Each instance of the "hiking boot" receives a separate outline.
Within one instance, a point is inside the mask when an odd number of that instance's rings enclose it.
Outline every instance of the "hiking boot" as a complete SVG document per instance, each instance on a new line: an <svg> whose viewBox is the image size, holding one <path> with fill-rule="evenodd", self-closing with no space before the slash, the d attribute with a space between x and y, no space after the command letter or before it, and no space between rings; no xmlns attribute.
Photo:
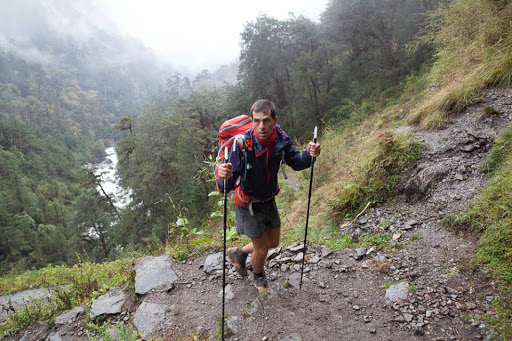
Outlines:
<svg viewBox="0 0 512 341"><path fill-rule="evenodd" d="M244 277L247 276L247 270L245 265L248 254L244 253L242 249L238 247L232 247L227 250L227 255L234 265L236 270L239 275Z"/></svg>
<svg viewBox="0 0 512 341"><path fill-rule="evenodd" d="M253 281L254 285L259 292L265 291L265 290L269 289L269 285L265 275L264 273L261 275L254 274L253 279Z"/></svg>

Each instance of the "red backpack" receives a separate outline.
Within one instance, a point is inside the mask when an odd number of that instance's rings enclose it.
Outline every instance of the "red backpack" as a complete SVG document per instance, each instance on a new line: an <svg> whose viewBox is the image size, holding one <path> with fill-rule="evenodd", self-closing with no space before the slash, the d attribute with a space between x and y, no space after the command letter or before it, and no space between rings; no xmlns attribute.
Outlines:
<svg viewBox="0 0 512 341"><path fill-rule="evenodd" d="M243 140L245 131L252 127L252 117L245 115L240 115L231 119L230 119L223 122L219 129L217 136L219 139L219 151L217 155L217 161L218 161L224 158L224 151L226 146L230 149L235 139Z"/></svg>
<svg viewBox="0 0 512 341"><path fill-rule="evenodd" d="M219 139L219 150L217 156L217 163L221 162L224 158L224 153L226 146L230 150L235 140L237 140L239 147L243 149L243 145L244 135L245 131L252 128L252 117L245 115L240 115L230 119L223 122L219 129L217 136ZM217 170L217 166L215 170L215 176L218 180Z"/></svg>

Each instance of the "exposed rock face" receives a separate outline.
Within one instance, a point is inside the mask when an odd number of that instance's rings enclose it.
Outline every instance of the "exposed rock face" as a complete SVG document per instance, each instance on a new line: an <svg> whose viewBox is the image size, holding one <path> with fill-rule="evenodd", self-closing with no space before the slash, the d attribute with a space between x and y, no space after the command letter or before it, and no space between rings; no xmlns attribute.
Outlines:
<svg viewBox="0 0 512 341"><path fill-rule="evenodd" d="M441 181L450 171L450 165L447 163L441 163L432 165L426 168L421 167L414 173L411 176L405 183L401 190L406 196L410 203L414 203L423 198L424 198L431 188Z"/></svg>
<svg viewBox="0 0 512 341"><path fill-rule="evenodd" d="M154 289L161 288L165 290L169 290L173 287L174 283L179 277L174 268L174 259L169 256L165 256L155 257L149 256L138 260L137 259L135 266L136 277L135 278L135 294L145 294Z"/></svg>
<svg viewBox="0 0 512 341"><path fill-rule="evenodd" d="M127 298L125 292L120 288L116 287L111 289L105 294L101 296L94 300L91 307L90 318L93 319L100 315L109 314L117 314L121 312L121 309Z"/></svg>

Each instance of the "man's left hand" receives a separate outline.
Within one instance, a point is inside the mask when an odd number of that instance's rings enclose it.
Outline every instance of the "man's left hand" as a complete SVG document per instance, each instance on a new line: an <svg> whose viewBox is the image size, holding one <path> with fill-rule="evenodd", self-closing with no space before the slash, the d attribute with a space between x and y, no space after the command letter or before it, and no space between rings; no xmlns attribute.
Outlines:
<svg viewBox="0 0 512 341"><path fill-rule="evenodd" d="M308 146L308 150L309 154L313 157L315 157L319 156L321 151L321 147L320 143L318 143L310 142Z"/></svg>

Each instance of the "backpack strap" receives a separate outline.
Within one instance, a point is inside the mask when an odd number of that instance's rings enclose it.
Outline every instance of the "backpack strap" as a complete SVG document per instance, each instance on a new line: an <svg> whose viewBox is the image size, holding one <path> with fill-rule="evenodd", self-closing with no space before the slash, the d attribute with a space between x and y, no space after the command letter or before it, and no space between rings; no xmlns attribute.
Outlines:
<svg viewBox="0 0 512 341"><path fill-rule="evenodd" d="M235 143L233 143L233 150L236 151L236 145L239 144L239 146L241 149L243 156L245 162L243 163L245 164L244 169L244 173L243 180L245 181L247 174L248 162L247 157L247 153L244 142L246 138L245 135L240 134L235 136Z"/></svg>
<svg viewBox="0 0 512 341"><path fill-rule="evenodd" d="M285 163L286 165L285 158L285 153L283 149L282 153L281 162L281 168L283 175L285 179L288 179L288 177L285 170Z"/></svg>

